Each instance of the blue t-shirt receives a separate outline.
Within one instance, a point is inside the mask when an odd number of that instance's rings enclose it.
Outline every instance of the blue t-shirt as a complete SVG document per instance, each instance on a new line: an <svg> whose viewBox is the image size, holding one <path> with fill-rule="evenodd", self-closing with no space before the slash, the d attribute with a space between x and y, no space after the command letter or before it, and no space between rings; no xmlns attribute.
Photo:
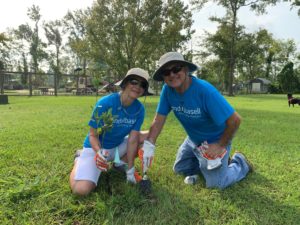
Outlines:
<svg viewBox="0 0 300 225"><path fill-rule="evenodd" d="M107 112L110 108L112 110L112 114L114 118L112 130L105 132L104 137L102 133L99 137L100 142L103 148L110 149L115 147L119 145L123 142L125 136L129 135L132 130L140 131L144 119L145 111L144 107L137 98L130 106L126 107L121 105L120 97L120 93L114 93L107 96L102 97L96 104L94 109L90 120L88 124L91 127L96 129L103 126L103 120L101 120L97 123L95 116L95 111L97 111L99 116L101 116L103 112ZM89 140L89 134L86 135L83 146L87 148L92 148Z"/></svg>
<svg viewBox="0 0 300 225"><path fill-rule="evenodd" d="M163 87L160 97L160 101L157 108L157 113L166 116L172 110L193 142L198 145L207 140L209 144L218 141L223 133L226 126L225 121L234 113L234 109L231 106L219 92L216 88L209 83L193 76L191 76L192 81L190 87L182 94L177 93L174 89L165 84Z"/></svg>

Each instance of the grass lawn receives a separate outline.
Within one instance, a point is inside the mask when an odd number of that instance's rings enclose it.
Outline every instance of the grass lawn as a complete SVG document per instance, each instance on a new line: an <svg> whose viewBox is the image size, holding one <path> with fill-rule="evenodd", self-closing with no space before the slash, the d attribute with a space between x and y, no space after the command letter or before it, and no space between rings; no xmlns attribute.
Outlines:
<svg viewBox="0 0 300 225"><path fill-rule="evenodd" d="M88 128L87 123L96 97L53 97L47 96L31 97L19 97L9 96L9 105L0 105L0 224L131 224L194 224L260 224L264 225L291 224L300 224L300 106L288 107L286 95L250 95L227 98L244 120L234 140L232 153L236 150L243 151L255 165L256 171L237 184L222 191L214 189L206 189L203 178L197 185L189 186L184 184L183 177L173 174L172 167L178 147L186 136L172 112L158 140L154 164L148 173L153 185L154 198L149 199L140 195L135 186L127 184L122 174L112 171L103 175L95 192L85 198L76 197L71 194L68 181L70 171L73 165L73 155L75 150L81 147ZM146 117L143 128L148 130L155 112L158 97L148 97L146 101Z"/></svg>

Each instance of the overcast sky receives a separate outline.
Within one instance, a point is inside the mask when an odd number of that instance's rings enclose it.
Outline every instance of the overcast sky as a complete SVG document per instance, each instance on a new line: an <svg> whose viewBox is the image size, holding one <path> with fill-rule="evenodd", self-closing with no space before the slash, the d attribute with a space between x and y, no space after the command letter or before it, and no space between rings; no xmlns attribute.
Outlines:
<svg viewBox="0 0 300 225"><path fill-rule="evenodd" d="M49 20L60 19L66 14L68 10L73 10L87 7L92 5L93 0L1 0L0 9L0 32L5 32L8 27L12 28L29 21L26 10L34 4L39 6L41 10L42 20ZM265 28L274 35L275 39L294 39L298 45L298 49L300 49L300 17L298 17L296 10L290 11L290 6L284 2L274 7L268 7L268 14L261 16L257 16L245 8L240 10L238 16L241 24L245 26L248 32L252 32L256 31L260 28ZM193 15L194 23L193 27L196 31L196 36L201 36L204 30L214 32L216 29L216 24L209 21L208 18L211 16L221 16L225 13L223 9L212 4L208 4L204 9L199 12L194 12ZM188 2L188 0L183 1Z"/></svg>
<svg viewBox="0 0 300 225"><path fill-rule="evenodd" d="M239 23L245 26L247 32L252 32L256 31L260 28L264 28L273 34L276 39L294 39L300 47L300 18L297 13L297 9L291 9L290 5L286 3L280 3L275 6L267 8L267 14L262 15L258 16L253 12L248 9L250 8L243 7L238 11L238 15ZM208 18L212 16L220 16L224 15L224 9L213 4L209 4L209 5L199 12L193 14L194 21L194 27L196 30L198 36L202 35L204 30L210 31L212 32L216 31L216 23L209 22Z"/></svg>

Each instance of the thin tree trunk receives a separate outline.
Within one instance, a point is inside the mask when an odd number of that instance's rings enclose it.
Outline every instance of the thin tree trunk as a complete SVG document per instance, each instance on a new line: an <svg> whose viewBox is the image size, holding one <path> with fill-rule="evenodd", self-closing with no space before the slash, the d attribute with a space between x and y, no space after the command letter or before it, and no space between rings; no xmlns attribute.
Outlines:
<svg viewBox="0 0 300 225"><path fill-rule="evenodd" d="M234 72L235 62L235 54L234 49L235 43L235 39L236 21L236 13L234 16L232 28L232 34L230 50L230 61L229 65L230 65L229 71L228 88L228 92L229 96L233 96L233 87L232 89L233 83Z"/></svg>
<svg viewBox="0 0 300 225"><path fill-rule="evenodd" d="M237 9L238 9L237 5L238 3L236 2L232 3L231 8L233 16L232 21L232 32L230 48L230 57L229 70L228 89L228 94L229 96L233 96L233 87L232 89L233 83L234 74L235 62L235 49L236 35Z"/></svg>
<svg viewBox="0 0 300 225"><path fill-rule="evenodd" d="M85 78L85 87L84 92L86 95L87 89L87 82L86 67L86 58L84 58L83 67L83 74Z"/></svg>
<svg viewBox="0 0 300 225"><path fill-rule="evenodd" d="M59 50L60 49L56 48L56 68L57 66L56 70L57 70L55 74L55 95L56 97L58 93L59 83L60 74L59 59Z"/></svg>
<svg viewBox="0 0 300 225"><path fill-rule="evenodd" d="M29 96L32 96L32 73L30 73L28 77L29 77ZM34 74L36 74L36 69L34 69Z"/></svg>
<svg viewBox="0 0 300 225"><path fill-rule="evenodd" d="M2 96L4 93L4 72L3 74L1 68L0 70L0 86Z"/></svg>

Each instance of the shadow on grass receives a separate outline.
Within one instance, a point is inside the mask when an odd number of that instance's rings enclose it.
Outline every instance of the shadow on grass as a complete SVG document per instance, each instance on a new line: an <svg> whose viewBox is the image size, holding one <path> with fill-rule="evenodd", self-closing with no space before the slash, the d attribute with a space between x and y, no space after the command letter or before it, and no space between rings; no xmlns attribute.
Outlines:
<svg viewBox="0 0 300 225"><path fill-rule="evenodd" d="M225 191L221 193L221 197L224 201L229 203L231 205L235 205L238 210L243 214L246 214L249 219L250 217L254 224L287 224L291 225L295 224L299 224L300 218L300 208L291 202L287 203L281 202L278 198L286 199L287 193L280 193L280 190L271 182L265 177L258 173L254 172L234 186L227 188ZM262 193L266 193L266 189L268 196Z"/></svg>
<svg viewBox="0 0 300 225"><path fill-rule="evenodd" d="M95 193L97 195L101 195L101 199L106 202L107 210L107 220L108 224L188 224L204 224L203 220L199 214L199 209L189 206L189 204L179 196L160 186L152 181L152 194L144 196L139 189L139 185L131 185L126 183L126 178L125 174L112 170L102 176Z"/></svg>
<svg viewBox="0 0 300 225"><path fill-rule="evenodd" d="M126 184L124 176L115 176L113 171L109 176L113 176L110 178L111 192L107 190L107 179L104 175L95 193L101 195L101 199L106 203L107 209L107 213L106 217L109 224L208 224L294 224L298 224L300 217L300 212L296 205L288 204L281 202L277 195L280 191L274 184L258 173L254 173L245 179L234 185L222 191L204 188L205 184L204 180L200 178L200 183L194 186L178 185L178 187L164 185L162 186L157 178L152 182L153 188L153 193L151 197L143 197L136 186ZM164 182L170 179L170 184L178 179L182 180L180 175L168 178L164 178ZM265 196L263 189L270 190ZM286 197L280 196L284 199Z"/></svg>

